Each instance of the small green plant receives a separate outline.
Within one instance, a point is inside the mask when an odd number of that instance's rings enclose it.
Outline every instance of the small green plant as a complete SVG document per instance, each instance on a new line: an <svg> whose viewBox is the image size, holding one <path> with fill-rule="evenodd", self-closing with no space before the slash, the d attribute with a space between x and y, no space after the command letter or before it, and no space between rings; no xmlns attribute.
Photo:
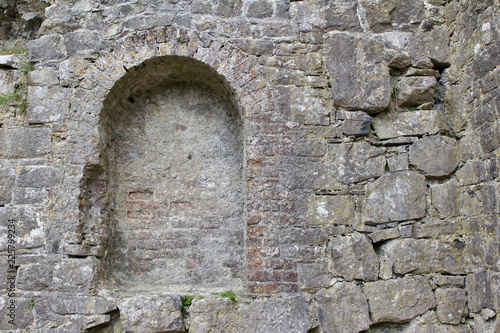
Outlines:
<svg viewBox="0 0 500 333"><path fill-rule="evenodd" d="M189 309L189 308L191 305L194 298L194 296L192 295L186 295L186 296L182 298L182 306L184 310Z"/></svg>
<svg viewBox="0 0 500 333"><path fill-rule="evenodd" d="M24 66L20 69L24 72L23 73L27 74L32 71L35 70L34 63L30 62L26 62L22 65Z"/></svg>
<svg viewBox="0 0 500 333"><path fill-rule="evenodd" d="M19 85L14 91L5 95L0 95L0 105L17 105L19 110L21 113L25 111L26 111L28 105L24 87L23 85Z"/></svg>
<svg viewBox="0 0 500 333"><path fill-rule="evenodd" d="M35 297L31 297L30 302L30 308L33 309L35 305Z"/></svg>
<svg viewBox="0 0 500 333"><path fill-rule="evenodd" d="M236 300L236 293L230 290L223 292L219 295L223 298L228 298L233 302L237 301Z"/></svg>
<svg viewBox="0 0 500 333"><path fill-rule="evenodd" d="M27 52L27 48L23 46L19 46L15 45L13 46L5 49L1 49L0 51L0 55L5 55L20 54L24 54Z"/></svg>

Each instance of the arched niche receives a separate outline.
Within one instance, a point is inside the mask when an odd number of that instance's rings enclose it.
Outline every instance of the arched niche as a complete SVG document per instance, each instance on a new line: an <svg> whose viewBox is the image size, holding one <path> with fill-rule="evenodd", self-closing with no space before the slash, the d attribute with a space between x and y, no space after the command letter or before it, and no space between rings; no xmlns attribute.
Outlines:
<svg viewBox="0 0 500 333"><path fill-rule="evenodd" d="M102 139L101 155L107 179L110 240L105 259L103 287L113 289L125 294L170 292L175 293L198 292L218 292L224 290L243 290L245 271L244 233L243 146L242 122L232 91L224 79L208 66L191 58L176 56L167 56L149 60L138 66L127 70L127 74L115 83L105 101L101 119Z"/></svg>

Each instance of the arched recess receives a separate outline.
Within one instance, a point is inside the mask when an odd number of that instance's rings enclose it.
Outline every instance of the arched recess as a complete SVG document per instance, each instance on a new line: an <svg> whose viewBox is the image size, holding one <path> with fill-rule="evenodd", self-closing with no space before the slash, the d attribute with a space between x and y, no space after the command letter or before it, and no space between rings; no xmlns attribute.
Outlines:
<svg viewBox="0 0 500 333"><path fill-rule="evenodd" d="M245 273L245 242L242 121L232 92L226 81L211 68L196 59L179 56L166 56L148 60L130 70L112 87L105 101L101 119L101 155L107 180L110 239L105 259L103 287L118 290L123 294L171 292L216 292L222 290L243 290Z"/></svg>

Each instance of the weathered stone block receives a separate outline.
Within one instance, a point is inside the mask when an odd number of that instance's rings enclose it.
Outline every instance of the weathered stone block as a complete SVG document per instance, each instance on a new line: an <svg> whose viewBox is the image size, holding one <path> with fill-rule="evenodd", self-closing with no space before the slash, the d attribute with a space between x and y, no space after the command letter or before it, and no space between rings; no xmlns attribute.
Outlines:
<svg viewBox="0 0 500 333"><path fill-rule="evenodd" d="M365 113L360 111L356 112L342 111L336 111L336 120L342 120L342 124L340 127L341 131L346 135L362 136L369 135L371 128L371 122L372 118Z"/></svg>
<svg viewBox="0 0 500 333"><path fill-rule="evenodd" d="M355 37L350 35L339 33L330 34L326 42L326 66L330 76L335 106L349 109L362 110L371 113L382 111L389 105L390 99L390 84L389 69L383 58L383 49L382 44L365 37Z"/></svg>
<svg viewBox="0 0 500 333"><path fill-rule="evenodd" d="M232 17L241 15L242 5L242 1L240 0L232 1L234 0L221 0L218 5L215 11L215 14L220 16L227 17Z"/></svg>
<svg viewBox="0 0 500 333"><path fill-rule="evenodd" d="M6 207L0 207L0 217L4 223L4 228L0 229L0 249L7 251L9 245L8 240L9 229L15 232L14 244L16 249L24 249L35 248L43 246L45 242L45 234L43 222L40 221L36 211L25 206L15 207ZM14 220L14 228L8 228L7 225L9 220Z"/></svg>
<svg viewBox="0 0 500 333"><path fill-rule="evenodd" d="M0 205L5 205L11 202L12 198L13 188L16 180L15 169L4 166L0 169Z"/></svg>
<svg viewBox="0 0 500 333"><path fill-rule="evenodd" d="M51 68L48 67L44 68L38 69L29 73L29 76L31 81L33 85L40 86L46 86L55 85L59 83L59 79L58 79L56 71Z"/></svg>
<svg viewBox="0 0 500 333"><path fill-rule="evenodd" d="M309 87L304 87L302 88L297 88L293 89L290 98L287 102L290 103L290 107L295 120L300 123L314 125L330 125L330 119L331 107L329 99L329 94L327 90L320 90Z"/></svg>
<svg viewBox="0 0 500 333"><path fill-rule="evenodd" d="M124 26L130 29L137 30L145 30L150 29L154 27L161 27L166 26L172 23L174 15L170 13L158 13L155 15L140 15L128 17L124 22ZM77 44L70 47L75 50L79 49L84 50L90 46L90 50L93 48L91 43L87 46L88 41L84 41L79 45Z"/></svg>
<svg viewBox="0 0 500 333"><path fill-rule="evenodd" d="M454 217L458 215L459 209L458 203L459 195L458 189L459 185L457 181L454 179L443 184L439 184L431 185L430 189L431 193L431 202L432 206L436 209L440 218Z"/></svg>
<svg viewBox="0 0 500 333"><path fill-rule="evenodd" d="M346 283L338 282L333 287L320 291L315 295L317 316L319 320L322 332L327 333L334 333L338 332L353 333L359 332L368 329L371 324L369 316L369 312L367 299L360 287L353 283Z"/></svg>
<svg viewBox="0 0 500 333"><path fill-rule="evenodd" d="M339 1L327 2L328 6L325 10L324 15L326 22L326 27L333 30L348 31L361 31L361 28L357 14L357 8L358 6L356 2L348 0L341 0Z"/></svg>
<svg viewBox="0 0 500 333"><path fill-rule="evenodd" d="M453 172L457 168L460 158L458 151L458 145L456 140L448 137L438 135L421 138L410 147L409 152L410 163L420 169L429 177L440 177L447 176Z"/></svg>
<svg viewBox="0 0 500 333"><path fill-rule="evenodd" d="M330 282L328 271L328 266L326 262L317 262L315 263L299 263L297 266L298 280L300 289L308 291L329 286ZM302 256L303 258L307 256Z"/></svg>
<svg viewBox="0 0 500 333"><path fill-rule="evenodd" d="M85 60L76 58L71 58L61 62L59 65L59 69L58 74L60 82L63 87L73 87L77 86L84 75L84 73L89 64L89 62Z"/></svg>
<svg viewBox="0 0 500 333"><path fill-rule="evenodd" d="M366 14L366 19L372 31L378 33L390 30L416 30L419 24L425 16L424 7L422 1L416 0L406 0L402 1L394 0L370 1L364 0L360 4L364 7Z"/></svg>
<svg viewBox="0 0 500 333"><path fill-rule="evenodd" d="M182 305L180 297L176 296L134 296L136 297L127 298L118 304L120 311L120 315L123 328L126 332L136 333L145 332L158 333L167 331L170 332L185 332L181 309Z"/></svg>
<svg viewBox="0 0 500 333"><path fill-rule="evenodd" d="M446 118L444 114L441 110L428 110L424 111L398 112L391 111L382 113L373 118L372 122L377 136L381 139L388 139L403 136L419 136L427 134L437 134L439 131L448 129Z"/></svg>
<svg viewBox="0 0 500 333"><path fill-rule="evenodd" d="M446 289L442 288L438 288L435 292L437 303L437 316L440 322L446 324L451 324L456 325L461 323L462 317L467 314L467 308L466 304L467 300L466 293L465 289L453 288Z"/></svg>
<svg viewBox="0 0 500 333"><path fill-rule="evenodd" d="M367 236L373 241L371 242L376 243L400 237L400 233L398 228L388 228L390 229L385 229L371 233Z"/></svg>
<svg viewBox="0 0 500 333"><path fill-rule="evenodd" d="M408 159L408 154L406 153L402 153L387 158L387 164L390 172L393 173L399 171L401 171L408 170L409 163Z"/></svg>
<svg viewBox="0 0 500 333"><path fill-rule="evenodd" d="M486 161L468 160L456 173L457 178L462 186L477 184L490 178L490 172L492 168L490 160Z"/></svg>
<svg viewBox="0 0 500 333"><path fill-rule="evenodd" d="M453 245L442 242L438 240L424 239L395 239L382 245L383 256L393 262L393 271L397 274L405 274L409 273L416 274L440 273L457 274L464 274L466 269L466 259L462 248L458 249Z"/></svg>
<svg viewBox="0 0 500 333"><path fill-rule="evenodd" d="M58 86L54 86L52 87L29 87L28 94L28 107L27 111L28 117L28 121L36 123L53 122L58 120L69 112L70 100L72 93L72 89L62 88Z"/></svg>
<svg viewBox="0 0 500 333"><path fill-rule="evenodd" d="M0 297L0 329L4 330L25 329L29 329L34 321L34 317L31 306L31 299L26 297L18 297L14 298Z"/></svg>
<svg viewBox="0 0 500 333"><path fill-rule="evenodd" d="M353 235L336 237L331 240L329 244L329 249L331 256L331 275L341 277L348 281L356 280L373 281L378 278L379 261L371 243L364 234L354 234Z"/></svg>
<svg viewBox="0 0 500 333"><path fill-rule="evenodd" d="M397 101L400 106L405 107L412 107L421 105L425 103L432 103L434 98L435 89L437 84L437 81L435 77L404 77L399 80L397 87Z"/></svg>
<svg viewBox="0 0 500 333"><path fill-rule="evenodd" d="M391 322L400 323L409 321L413 318L424 313L436 306L436 301L427 277L420 276L408 276L397 280L379 281L365 284L364 291L368 299L369 306L372 317L373 323L386 322Z"/></svg>
<svg viewBox="0 0 500 333"><path fill-rule="evenodd" d="M308 224L313 225L327 225L331 224L338 225L353 225L355 221L355 199L353 196L345 195L338 195L334 196L312 196L308 202L305 214Z"/></svg>
<svg viewBox="0 0 500 333"><path fill-rule="evenodd" d="M258 299L252 302L251 307L244 314L242 323L243 325L238 332L243 332L247 333L263 331L261 332L294 333L306 332L311 328L310 317L310 310L308 303L303 295L298 296L263 299Z"/></svg>
<svg viewBox="0 0 500 333"><path fill-rule="evenodd" d="M13 128L0 128L0 141L3 143L0 148L0 156L7 158L18 158L37 157L42 156L48 153L50 144L50 137L51 129L48 127L15 127Z"/></svg>
<svg viewBox="0 0 500 333"><path fill-rule="evenodd" d="M28 44L28 57L30 62L37 62L55 60L60 60L66 57L66 52L62 37L58 35L47 35L31 41Z"/></svg>
<svg viewBox="0 0 500 333"><path fill-rule="evenodd" d="M386 174L375 181L367 185L366 194L366 201L361 215L364 222L373 224L394 221L401 221L414 219L426 216L426 196L427 188L424 176L416 172L410 171L402 171L391 174Z"/></svg>
<svg viewBox="0 0 500 333"><path fill-rule="evenodd" d="M271 17L273 14L273 5L270 1L266 0L255 0L249 4L247 15L248 17L257 18L261 18L259 19Z"/></svg>
<svg viewBox="0 0 500 333"><path fill-rule="evenodd" d="M366 142L351 143L333 144L328 147L328 156L325 164L334 178L342 183L347 184L359 182L371 178L379 177L384 174L386 161L384 155L384 149L372 146Z"/></svg>
<svg viewBox="0 0 500 333"><path fill-rule="evenodd" d="M70 296L56 293L56 294L49 296L48 303L49 307L54 313L63 315L74 314L82 314L86 315L95 314L104 314L114 310L117 308L115 300L109 298L85 296Z"/></svg>
<svg viewBox="0 0 500 333"><path fill-rule="evenodd" d="M29 187L32 188L37 188L52 187L56 186L62 182L63 178L63 173L61 169L53 167L45 166L39 166L41 167L27 168L22 169L18 177L17 186L23 188Z"/></svg>
<svg viewBox="0 0 500 333"><path fill-rule="evenodd" d="M481 271L476 273L467 275L466 280L467 302L468 307L469 311L477 313L486 308L495 308L494 299L495 301L495 296L494 292L491 288L492 286L490 277L488 271Z"/></svg>

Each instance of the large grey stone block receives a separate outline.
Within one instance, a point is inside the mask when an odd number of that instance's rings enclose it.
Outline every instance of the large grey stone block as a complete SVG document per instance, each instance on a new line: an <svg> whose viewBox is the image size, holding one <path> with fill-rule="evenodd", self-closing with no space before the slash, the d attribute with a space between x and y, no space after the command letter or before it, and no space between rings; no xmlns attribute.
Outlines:
<svg viewBox="0 0 500 333"><path fill-rule="evenodd" d="M384 155L384 151L382 148L374 147L363 141L364 142L335 144L328 146L328 154L325 165L328 169L330 174L337 180L345 184L356 183L371 178L379 177L384 174L386 162Z"/></svg>
<svg viewBox="0 0 500 333"><path fill-rule="evenodd" d="M393 263L393 271L397 274L406 274L410 273L415 274L441 273L454 274L465 274L467 265L465 254L463 250L458 248L453 244L445 243L439 240L423 239L408 239L398 239L390 241L383 245L381 249L384 257Z"/></svg>
<svg viewBox="0 0 500 333"><path fill-rule="evenodd" d="M322 332L327 333L335 333L339 332L346 333L354 333L366 330L371 324L367 299L360 287L353 283L339 282L329 289L325 289L319 292L315 295L316 305L316 314L319 321Z"/></svg>
<svg viewBox="0 0 500 333"><path fill-rule="evenodd" d="M66 56L66 51L65 46L63 42L63 37L59 35L47 35L31 41L28 44L28 57L30 62L37 62L55 60L63 60Z"/></svg>
<svg viewBox="0 0 500 333"><path fill-rule="evenodd" d="M22 169L18 177L17 186L23 188L41 188L52 187L56 186L62 182L63 178L63 171L58 168L47 166L39 166L41 167L27 168Z"/></svg>
<svg viewBox="0 0 500 333"><path fill-rule="evenodd" d="M117 305L120 310L120 315L123 328L126 332L136 333L147 332L155 333L166 332L185 332L183 318L181 310L182 304L180 297L176 296L169 296L137 296L125 299Z"/></svg>
<svg viewBox="0 0 500 333"><path fill-rule="evenodd" d="M456 288L438 288L435 292L437 303L437 315L440 322L444 324L451 324L456 325L461 323L462 317L468 314L466 303L467 301L466 292L464 289Z"/></svg>
<svg viewBox="0 0 500 333"><path fill-rule="evenodd" d="M384 112L374 117L372 121L377 137L381 139L387 139L396 138L402 136L419 136L429 134L436 134L442 130L448 130L449 128L444 112L440 110L427 110L423 111L415 110L417 111L401 112L393 112L395 111Z"/></svg>
<svg viewBox="0 0 500 333"><path fill-rule="evenodd" d="M326 67L330 75L330 80L334 97L333 96L335 106L353 110L359 110L366 111L370 113L382 111L389 105L391 92L390 84L389 69L383 58L383 48L382 44L366 37L356 37L348 34L338 33L334 33L329 35L326 41Z"/></svg>
<svg viewBox="0 0 500 333"><path fill-rule="evenodd" d="M437 81L435 77L402 77L398 83L397 88L397 101L400 106L405 107L413 107L428 103L432 103L434 98L435 90L437 85Z"/></svg>
<svg viewBox="0 0 500 333"><path fill-rule="evenodd" d="M39 123L52 122L59 120L63 116L68 114L70 103L70 99L73 93L72 89L64 88L58 86L46 87L47 86L40 87L37 86L33 87L29 87L28 94L28 102L27 117L29 122Z"/></svg>
<svg viewBox="0 0 500 333"><path fill-rule="evenodd" d="M379 271L379 261L371 243L365 235L359 234L352 234L354 235L335 237L329 243L329 248L331 260L330 270L332 275L336 277L341 277L348 281L357 280L372 281L377 280Z"/></svg>
<svg viewBox="0 0 500 333"><path fill-rule="evenodd" d="M50 145L50 137L51 129L48 127L14 127L12 128L0 128L0 140L2 144L0 147L0 156L7 158L20 158L37 157L42 156L48 153Z"/></svg>
<svg viewBox="0 0 500 333"><path fill-rule="evenodd" d="M411 146L409 150L409 162L430 177L441 177L450 175L457 167L460 159L457 141L452 138L438 135L436 136L430 136L420 139Z"/></svg>
<svg viewBox="0 0 500 333"><path fill-rule="evenodd" d="M426 198L427 188L424 176L414 171L401 171L394 173L384 175L372 183L367 184L365 204L361 215L364 222L373 224L382 223L393 221L401 221L414 219L426 216Z"/></svg>
<svg viewBox="0 0 500 333"><path fill-rule="evenodd" d="M400 279L384 281L378 281L365 284L364 292L367 296L373 323L388 322L400 323L409 321L415 317L424 313L436 306L436 301L428 280L425 276L408 276Z"/></svg>

